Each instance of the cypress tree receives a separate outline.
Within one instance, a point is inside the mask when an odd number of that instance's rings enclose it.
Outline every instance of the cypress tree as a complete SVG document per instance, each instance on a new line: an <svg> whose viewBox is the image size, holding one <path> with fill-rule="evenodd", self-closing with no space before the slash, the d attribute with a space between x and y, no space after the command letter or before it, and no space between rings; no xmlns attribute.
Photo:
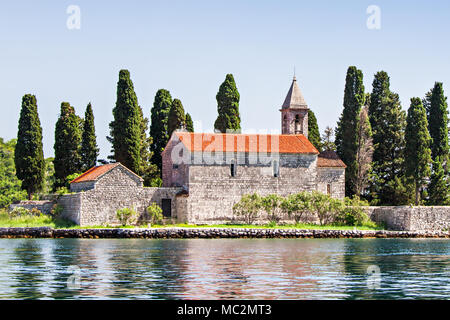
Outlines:
<svg viewBox="0 0 450 320"><path fill-rule="evenodd" d="M428 186L428 194L429 198L427 200L427 205L450 205L450 185L448 179L448 175L446 175L442 164L442 160L439 156L433 163L433 172L431 176L430 183Z"/></svg>
<svg viewBox="0 0 450 320"><path fill-rule="evenodd" d="M170 109L172 105L172 98L169 90L161 89L156 92L152 110L151 108L151 119L150 134L153 142L150 147L153 154L152 161L158 167L161 172L162 168L162 159L161 154L166 146L168 141L170 137L168 133L168 117Z"/></svg>
<svg viewBox="0 0 450 320"><path fill-rule="evenodd" d="M308 138L310 142L314 145L319 152L323 151L322 150L322 146L320 134L318 125L317 120L313 111L312 110L308 110Z"/></svg>
<svg viewBox="0 0 450 320"><path fill-rule="evenodd" d="M150 186L152 179L158 175L158 169L156 165L151 163L151 159L153 154L150 149L152 142L152 138L149 136L147 136L148 124L148 118L144 117L143 112L141 107L139 105L139 113L141 128L141 135L140 142L141 140L140 161L140 167L137 172L144 180L144 186Z"/></svg>
<svg viewBox="0 0 450 320"><path fill-rule="evenodd" d="M60 114L55 127L54 159L55 179L55 189L58 187L68 187L66 179L70 174L79 173L82 171L81 164L81 156L80 151L81 139L80 120L78 116L76 116L74 108L67 102L62 102Z"/></svg>
<svg viewBox="0 0 450 320"><path fill-rule="evenodd" d="M370 96L369 111L369 118L372 130L373 148L373 156L371 182L371 190L372 198L376 204L393 205L407 204L412 195L408 190L408 182L405 178L405 169L404 164L406 115L401 106L398 94L391 92L388 73L381 71L376 73L373 82L373 89ZM400 190L406 191L406 194L399 194Z"/></svg>
<svg viewBox="0 0 450 320"><path fill-rule="evenodd" d="M428 119L429 123L428 124L429 132L432 139L431 152L432 150L432 159L435 160L440 157L443 164L446 165L448 160L449 149L448 130L448 112L447 97L444 97L443 84L439 82L436 82L432 90L430 99Z"/></svg>
<svg viewBox="0 0 450 320"><path fill-rule="evenodd" d="M342 160L347 166L345 178L346 180L346 196L353 196L356 192L356 185L355 183L358 169L356 159L358 144L358 126L361 107L364 105L365 97L362 71L358 69L354 66L350 66L347 72L343 106L344 108L337 126L335 142L338 154Z"/></svg>
<svg viewBox="0 0 450 320"><path fill-rule="evenodd" d="M17 143L15 147L14 158L17 178L22 181L21 188L27 191L28 197L31 200L34 193L42 189L45 176L45 162L43 153L42 134L42 130L38 114L37 107L36 96L29 94L23 96L18 128Z"/></svg>
<svg viewBox="0 0 450 320"><path fill-rule="evenodd" d="M168 121L168 133L170 137L174 131L178 129L185 129L186 123L186 118L183 106L180 100L178 99L174 99L171 108L169 112Z"/></svg>
<svg viewBox="0 0 450 320"><path fill-rule="evenodd" d="M412 98L410 108L408 109L407 122L405 134L406 146L405 152L406 168L406 174L414 182L415 188L415 202L417 206L419 202L421 188L425 185L426 180L430 175L431 151L430 147L431 143L431 138L428 131L428 124L426 116L426 111L420 98Z"/></svg>
<svg viewBox="0 0 450 320"><path fill-rule="evenodd" d="M121 163L134 172L139 172L140 168L141 140L141 120L138 102L130 76L129 70L120 70L119 75L119 80L117 86L117 97L116 104L113 110L114 119L110 124L110 137L107 138L112 144L112 154L109 158Z"/></svg>
<svg viewBox="0 0 450 320"><path fill-rule="evenodd" d="M194 132L194 127L192 119L190 114L188 113L186 113L186 130L189 132Z"/></svg>
<svg viewBox="0 0 450 320"><path fill-rule="evenodd" d="M82 137L81 146L81 153L82 171L85 171L92 167L96 165L99 152L99 148L97 146L95 130L94 117L92 107L90 102L86 108L84 120L83 125Z"/></svg>
<svg viewBox="0 0 450 320"><path fill-rule="evenodd" d="M224 82L222 83L216 96L216 98L218 105L218 116L215 122L214 126L217 131L224 133L228 130L236 131L240 131L241 129L240 123L239 106L240 95L239 95L234 78L232 74L227 74Z"/></svg>

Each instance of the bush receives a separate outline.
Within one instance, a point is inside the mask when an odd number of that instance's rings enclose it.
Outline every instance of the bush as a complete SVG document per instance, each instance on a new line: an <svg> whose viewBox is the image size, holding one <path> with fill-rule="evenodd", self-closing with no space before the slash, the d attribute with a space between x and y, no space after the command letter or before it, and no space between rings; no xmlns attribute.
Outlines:
<svg viewBox="0 0 450 320"><path fill-rule="evenodd" d="M258 216L260 211L262 207L262 198L257 194L255 193L251 195L249 194L244 195L239 202L235 203L233 207L233 213L238 217L244 220L246 224L252 224Z"/></svg>
<svg viewBox="0 0 450 320"><path fill-rule="evenodd" d="M10 219L18 218L19 217L30 216L30 210L27 209L22 207L15 207L14 209L8 212L8 215Z"/></svg>
<svg viewBox="0 0 450 320"><path fill-rule="evenodd" d="M64 210L63 206L59 205L60 204L57 204L53 205L53 206L51 210L51 215L55 218L59 217L63 211Z"/></svg>
<svg viewBox="0 0 450 320"><path fill-rule="evenodd" d="M277 223L280 221L281 217L281 213L280 211L283 198L275 194L270 194L270 195L263 197L261 200L262 207L267 214L269 222L272 222Z"/></svg>
<svg viewBox="0 0 450 320"><path fill-rule="evenodd" d="M36 208L32 208L30 211L30 215L33 216L39 217L43 215L43 214L40 210Z"/></svg>
<svg viewBox="0 0 450 320"><path fill-rule="evenodd" d="M153 224L162 224L163 222L164 217L162 213L162 209L155 203L157 202L153 202L146 210L150 217L150 223Z"/></svg>
<svg viewBox="0 0 450 320"><path fill-rule="evenodd" d="M117 217L122 226L124 226L128 224L133 223L137 215L137 213L134 209L126 208L121 208L123 209L118 209L116 212Z"/></svg>
<svg viewBox="0 0 450 320"><path fill-rule="evenodd" d="M302 215L306 213L312 212L311 198L312 198L310 193L305 191L297 194L290 195L282 200L281 206L282 210L286 212L290 218L293 217L296 223L301 222Z"/></svg>
<svg viewBox="0 0 450 320"><path fill-rule="evenodd" d="M365 211L364 212L363 206L367 206L369 204L365 201L363 201L356 197L352 198L344 198L344 205L338 213L336 218L336 222L342 224L352 226L360 226L367 225L373 223L370 219Z"/></svg>

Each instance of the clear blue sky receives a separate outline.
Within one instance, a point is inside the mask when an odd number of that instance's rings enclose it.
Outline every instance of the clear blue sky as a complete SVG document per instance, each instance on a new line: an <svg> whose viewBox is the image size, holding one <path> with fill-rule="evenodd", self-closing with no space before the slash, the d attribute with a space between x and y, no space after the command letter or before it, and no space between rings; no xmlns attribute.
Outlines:
<svg viewBox="0 0 450 320"><path fill-rule="evenodd" d="M116 97L116 87L119 69L125 68L130 70L139 102L148 118L158 88L168 88L174 98L179 98L194 120L202 122L203 131L211 131L217 114L216 93L228 72L234 75L241 97L240 108L243 130L280 129L279 111L291 82L294 65L301 89L310 108L316 113L321 131L328 125L334 127L341 112L346 69L352 64L363 70L366 91L370 92L373 75L380 70L386 70L391 78L391 89L399 94L405 110L409 105L409 99L414 96L423 97L436 81L442 81L447 95L450 89L450 1L322 1L267 1L263 0L191 1L29 1L16 0L0 3L0 101L1 105L0 136L7 139L16 137L22 95L29 93L36 94L43 131L45 157L53 155L54 127L62 100L70 102L82 116L88 101L92 102L101 157L109 154L110 146L106 139ZM381 30L369 30L366 25L368 5L379 5L381 12ZM69 30L66 26L68 5L78 5L81 10L81 30Z"/></svg>

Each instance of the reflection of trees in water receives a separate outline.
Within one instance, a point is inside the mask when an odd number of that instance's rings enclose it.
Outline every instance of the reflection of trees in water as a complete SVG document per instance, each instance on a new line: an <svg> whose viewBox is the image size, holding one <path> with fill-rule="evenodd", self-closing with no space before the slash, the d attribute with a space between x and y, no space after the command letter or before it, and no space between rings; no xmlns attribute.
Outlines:
<svg viewBox="0 0 450 320"><path fill-rule="evenodd" d="M44 297L44 295L41 291L41 287L46 285L43 282L43 274L47 271L43 264L43 258L40 245L39 240L23 239L17 240L19 243L14 250L14 260L10 260L9 263L13 264L15 269L17 270L15 277L16 283L12 286L17 288L13 299L39 299Z"/></svg>
<svg viewBox="0 0 450 320"><path fill-rule="evenodd" d="M445 295L444 286L449 283L448 276L449 259L448 252L442 244L443 240L415 239L347 239L345 249L345 253L342 257L347 280L351 283L347 287L348 299L396 299L413 298L420 295L424 297L432 297L439 293ZM369 277L366 273L369 266L376 266L380 268L379 288L370 288L367 284ZM447 288L447 298L450 293Z"/></svg>
<svg viewBox="0 0 450 320"><path fill-rule="evenodd" d="M182 280L185 267L184 257L186 244L186 240L152 240L123 240L114 248L114 252L111 258L111 262L116 266L114 277L114 287L115 296L120 297L151 298L156 299L174 299L182 287Z"/></svg>

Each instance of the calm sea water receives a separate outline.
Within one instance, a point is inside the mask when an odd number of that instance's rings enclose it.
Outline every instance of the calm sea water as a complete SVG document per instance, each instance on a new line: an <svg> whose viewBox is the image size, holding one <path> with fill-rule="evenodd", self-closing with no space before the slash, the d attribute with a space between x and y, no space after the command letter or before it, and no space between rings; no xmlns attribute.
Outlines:
<svg viewBox="0 0 450 320"><path fill-rule="evenodd" d="M450 299L450 241L442 239L425 240L419 239L213 239L159 240L110 239L100 240L76 239L0 239L0 299L213 299Z"/></svg>

